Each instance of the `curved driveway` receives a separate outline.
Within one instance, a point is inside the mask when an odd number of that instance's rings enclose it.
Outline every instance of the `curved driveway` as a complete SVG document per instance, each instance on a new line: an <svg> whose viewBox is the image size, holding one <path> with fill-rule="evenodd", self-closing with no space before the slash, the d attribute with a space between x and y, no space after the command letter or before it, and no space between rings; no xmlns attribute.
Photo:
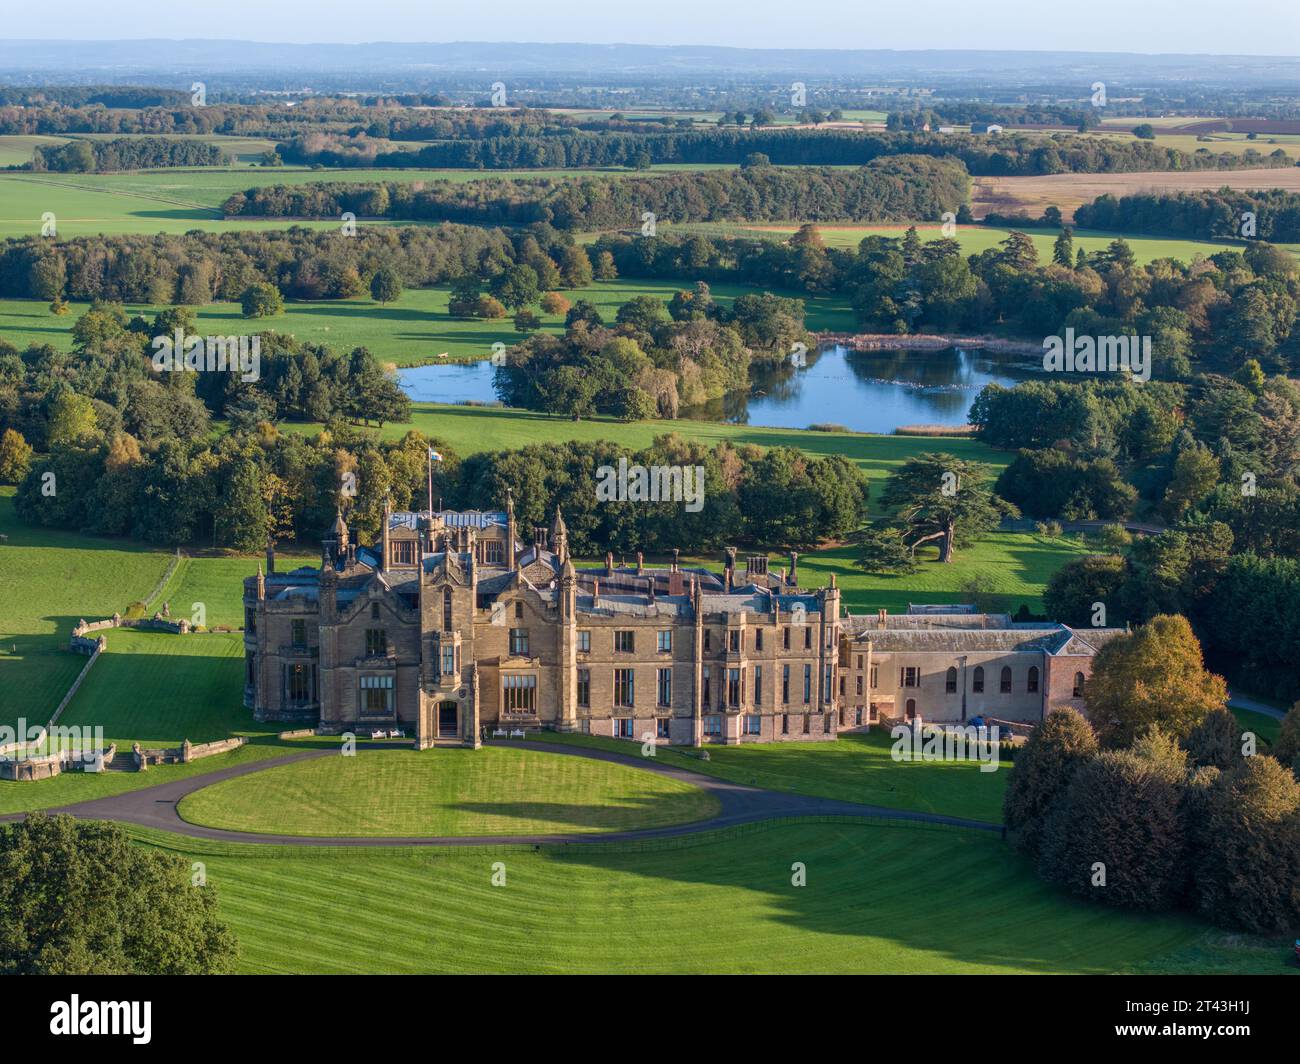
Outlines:
<svg viewBox="0 0 1300 1064"><path fill-rule="evenodd" d="M720 803L719 813L710 819L650 829L593 833L420 837L321 837L242 832L187 823L177 812L181 798L207 786L270 768L325 756L339 756L334 749L315 749L249 763L133 791L49 810L82 818L121 821L191 837L227 842L303 846L373 847L412 846L468 846L565 843L584 844L681 836L770 819L815 816L871 817L900 821L939 824L996 832L1003 830L999 825L938 814L901 810L770 790L742 785L654 761L601 750L531 741L522 748L631 766L689 783L711 793ZM21 819L21 813L0 820Z"/></svg>

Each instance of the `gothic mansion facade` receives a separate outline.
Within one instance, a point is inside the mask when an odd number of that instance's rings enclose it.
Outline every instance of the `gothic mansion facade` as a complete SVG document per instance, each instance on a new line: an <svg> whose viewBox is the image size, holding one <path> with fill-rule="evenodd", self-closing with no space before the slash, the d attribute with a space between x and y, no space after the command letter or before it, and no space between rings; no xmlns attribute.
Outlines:
<svg viewBox="0 0 1300 1064"><path fill-rule="evenodd" d="M477 746L486 729L538 727L678 745L815 740L895 717L957 722L980 713L1001 720L1035 722L1060 704L1079 707L1092 656L1114 630L1076 631L1054 623L1013 624L1006 615L976 614L961 607L915 607L903 615L843 616L834 576L824 589L799 590L795 553L788 573L769 574L766 555L749 557L742 575L729 547L722 576L703 568L633 566L576 567L569 555L567 530L558 511L550 529L535 528L530 547L519 541L510 499L503 512L386 512L379 544L355 544L341 514L322 541L322 565L278 573L270 550L265 571L244 580L245 703L260 721L310 722L329 732L400 728L425 747L440 742Z"/></svg>

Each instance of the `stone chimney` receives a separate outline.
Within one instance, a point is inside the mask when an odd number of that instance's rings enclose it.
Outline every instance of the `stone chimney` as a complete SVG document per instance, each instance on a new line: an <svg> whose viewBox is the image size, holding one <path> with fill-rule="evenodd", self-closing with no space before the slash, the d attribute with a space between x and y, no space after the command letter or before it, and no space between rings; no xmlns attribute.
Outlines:
<svg viewBox="0 0 1300 1064"><path fill-rule="evenodd" d="M592 591L593 607L597 606L599 597L600 583L599 578L595 578L593 581L593 589Z"/></svg>
<svg viewBox="0 0 1300 1064"><path fill-rule="evenodd" d="M605 561L606 577L612 577L614 570L614 563L612 551L607 551L605 557Z"/></svg>
<svg viewBox="0 0 1300 1064"><path fill-rule="evenodd" d="M275 573L275 545L274 540L268 539L266 547L266 574L271 575Z"/></svg>
<svg viewBox="0 0 1300 1064"><path fill-rule="evenodd" d="M881 607L878 611L878 623L879 627L884 628L887 622L887 609Z"/></svg>
<svg viewBox="0 0 1300 1064"><path fill-rule="evenodd" d="M636 555L636 572L638 576L644 575L644 561L643 552L637 550Z"/></svg>
<svg viewBox="0 0 1300 1064"><path fill-rule="evenodd" d="M735 547L727 546L725 550L724 577L724 584L725 590L729 593L733 587L737 551Z"/></svg>
<svg viewBox="0 0 1300 1064"><path fill-rule="evenodd" d="M671 571L675 573L680 572L680 549L677 548L673 548L672 555Z"/></svg>
<svg viewBox="0 0 1300 1064"><path fill-rule="evenodd" d="M793 550L789 552L790 563L789 582L791 585L798 586L798 581L797 570L798 552Z"/></svg>

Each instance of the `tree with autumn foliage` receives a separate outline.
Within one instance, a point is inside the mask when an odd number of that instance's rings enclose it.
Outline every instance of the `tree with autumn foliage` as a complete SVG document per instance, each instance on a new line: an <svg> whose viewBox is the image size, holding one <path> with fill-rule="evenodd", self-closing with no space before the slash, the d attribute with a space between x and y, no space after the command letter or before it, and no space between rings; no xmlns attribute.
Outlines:
<svg viewBox="0 0 1300 1064"><path fill-rule="evenodd" d="M1110 641L1099 650L1084 691L1088 716L1104 748L1126 747L1155 724L1180 739L1186 739L1211 711L1224 707L1228 698L1224 679L1204 669L1201 646L1186 618L1181 615L1158 615L1132 633Z"/></svg>

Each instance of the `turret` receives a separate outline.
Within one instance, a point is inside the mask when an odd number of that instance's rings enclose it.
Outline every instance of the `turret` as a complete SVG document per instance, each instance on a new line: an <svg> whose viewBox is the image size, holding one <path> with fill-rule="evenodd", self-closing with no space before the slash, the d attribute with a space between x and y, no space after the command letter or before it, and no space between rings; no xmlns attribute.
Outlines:
<svg viewBox="0 0 1300 1064"><path fill-rule="evenodd" d="M565 563L569 556L567 533L567 527L563 519L559 506L557 504L552 529L552 548L561 564Z"/></svg>
<svg viewBox="0 0 1300 1064"><path fill-rule="evenodd" d="M337 560L341 560L346 556L349 545L349 532L340 508L336 513L335 522L322 538L322 557L323 565L327 567Z"/></svg>
<svg viewBox="0 0 1300 1064"><path fill-rule="evenodd" d="M512 492L507 488L506 495L506 506L507 524L505 554L505 565L507 569L513 570L517 565L516 550L517 531Z"/></svg>

